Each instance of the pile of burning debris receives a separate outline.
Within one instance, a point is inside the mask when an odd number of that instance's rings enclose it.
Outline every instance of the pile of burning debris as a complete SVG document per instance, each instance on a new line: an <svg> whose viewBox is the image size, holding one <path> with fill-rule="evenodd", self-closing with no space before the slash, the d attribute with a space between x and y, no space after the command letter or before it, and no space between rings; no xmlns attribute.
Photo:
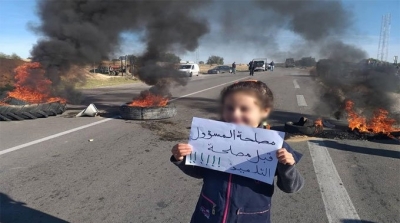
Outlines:
<svg viewBox="0 0 400 223"><path fill-rule="evenodd" d="M20 66L15 69L15 78L16 80L15 89L5 94L0 100L0 121L6 121L30 119L44 118L61 114L66 110L66 100L58 97L52 97L51 90L50 92L52 82L44 76L45 71L41 67L40 63L33 62L31 63L26 63Z"/></svg>
<svg viewBox="0 0 400 223"><path fill-rule="evenodd" d="M170 103L171 96L170 89L174 86L184 86L188 83L188 78L185 73L176 70L173 63L161 63L157 62L153 63L146 63L144 58L148 57L153 58L153 53L149 53L139 59L138 68L134 74L136 76L143 82L151 86L148 90L142 91L139 96L133 99L132 101L125 104L120 107L120 113L122 118L132 120L144 120L163 119L170 118L176 115L177 112L174 104ZM155 53L155 58L159 58L159 55Z"/></svg>
<svg viewBox="0 0 400 223"><path fill-rule="evenodd" d="M5 93L0 97L0 120L4 121L23 120L28 119L45 118L63 113L66 109L66 99L53 96L52 87L52 82L45 76L46 72L39 62L29 62L17 67L14 71L16 83L13 90ZM176 109L174 104L169 103L171 96L169 92L170 84L176 82L170 80L174 73L169 77L159 78L151 78L157 81L150 89L144 91L136 98L132 101L120 107L121 116L125 119L133 119L137 120L148 119L163 119L172 117L176 115Z"/></svg>
<svg viewBox="0 0 400 223"><path fill-rule="evenodd" d="M396 123L394 119L389 118L387 110L380 109L375 112L372 118L368 119L358 114L353 110L354 103L351 101L347 101L346 104L347 119L348 125L343 128L342 126L336 126L327 121L320 119L314 121L303 116L297 123L289 122L285 123L285 132L296 135L300 135L313 136L322 138L339 139L367 140L376 139L393 139L400 143L400 128L394 127Z"/></svg>

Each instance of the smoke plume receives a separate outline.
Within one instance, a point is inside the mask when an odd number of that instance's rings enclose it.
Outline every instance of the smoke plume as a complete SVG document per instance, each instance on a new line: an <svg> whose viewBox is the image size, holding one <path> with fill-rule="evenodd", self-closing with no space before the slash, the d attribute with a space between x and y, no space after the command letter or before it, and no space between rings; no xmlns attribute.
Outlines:
<svg viewBox="0 0 400 223"><path fill-rule="evenodd" d="M344 5L342 1L260 1L256 0L244 1L222 1L214 0L192 1L146 1L142 0L120 1L82 0L66 1L40 0L38 6L38 13L42 23L34 29L44 36L32 49L33 60L41 63L46 69L46 76L52 81L58 96L71 92L73 83L69 85L64 83L63 78L73 66L82 66L103 60L113 53L122 50L121 33L143 33L141 44L145 44L145 52L141 55L136 75L144 82L152 87L150 91L168 96L170 87L177 85L187 85L187 79L184 74L177 71L172 65L159 63L162 53L171 52L182 54L196 50L201 43L203 49L218 49L224 54L236 55L240 59L242 54L250 53L256 57L265 56L277 58L311 56L332 59L321 63L317 71L323 86L327 86L320 94L324 105L317 108L330 108L322 114L327 114L334 108L339 108L345 99L355 100L356 105L367 107L377 107L388 108L392 101L385 95L398 84L391 68L379 66L373 68L357 63L366 57L366 53L355 46L344 43L342 39L353 31L352 25L353 15ZM280 45L288 45L285 39L276 39L279 33L288 31L295 34L299 40L287 51L280 51ZM355 89L362 89L363 95L359 95Z"/></svg>
<svg viewBox="0 0 400 223"><path fill-rule="evenodd" d="M342 1L262 1L253 0L249 1L215 1L207 6L207 18L213 22L210 28L211 32L205 35L201 40L201 45L202 49L212 50L217 49L232 58L243 58L242 54L251 55L251 58L263 56L281 61L288 57L293 57L297 58L307 56L312 56L316 57L320 56L320 49L326 42L339 41L345 35L352 32L351 31L353 17L351 12L344 7ZM289 34L291 39L294 35L298 39L292 47L287 51L281 50L281 47L289 44L287 39L280 39L282 32Z"/></svg>
<svg viewBox="0 0 400 223"><path fill-rule="evenodd" d="M365 60L367 56L366 52L356 46L347 44L342 41L349 34L354 34L353 21L353 15L351 11L347 10L341 1L242 1L240 2L231 2L228 7L225 3L218 2L209 9L212 13L211 17L214 21L218 21L211 33L206 35L202 42L208 43L217 48L223 43L235 46L234 50L226 49L233 54L249 51L255 55L265 52L265 55L283 60L288 57L300 58L306 56L315 56L321 58L328 58L329 60L320 62L317 70L322 86L319 102L316 107L316 111L323 116L328 116L334 113L336 117L341 116L345 100L352 100L363 115L370 116L376 109L384 109L393 114L395 110L395 100L390 94L399 90L399 79L396 75L397 70L390 64L378 64ZM279 49L279 45L285 45L285 40L277 39L277 34L285 30L289 30L298 36L299 41L292 45L289 52L284 52ZM238 16L239 11L243 16Z"/></svg>
<svg viewBox="0 0 400 223"><path fill-rule="evenodd" d="M393 64L378 62L374 60L363 60L357 63L349 62L337 58L335 59L320 60L317 65L316 73L318 78L322 85L320 95L321 99L316 107L316 111L321 115L327 116L332 115L338 119L342 118L345 107L345 102L348 100L354 101L357 112L366 117L372 117L374 112L380 109L388 110L393 118L400 120L400 116L398 108L396 104L398 105L399 98L393 97L393 93L399 90L400 82L400 78L396 75L397 69Z"/></svg>
<svg viewBox="0 0 400 223"><path fill-rule="evenodd" d="M329 38L339 37L346 32L351 24L351 13L345 10L340 1L333 1L231 1L206 0L200 1L146 1L140 0L118 1L85 0L65 1L39 0L38 5L38 13L42 23L34 29L45 37L34 46L31 53L34 60L42 63L47 69L47 75L55 85L59 84L62 76L74 65L86 65L108 58L110 54L122 48L120 34L125 32L138 33L144 33L143 40L147 50L143 58L148 58L150 64L155 61L160 53L171 51L179 53L196 50L200 41L207 48L226 49L229 53L250 52L257 54L266 54L276 56L288 54L279 50L279 44L286 44L276 39L276 34L283 30L290 30L303 39L289 53L299 55L305 51L309 53L310 46Z"/></svg>
<svg viewBox="0 0 400 223"><path fill-rule="evenodd" d="M194 1L187 2L171 1L116 1L84 0L64 1L42 0L38 2L38 13L42 23L34 29L44 37L33 48L31 52L33 60L41 63L46 70L46 75L53 83L54 89L60 95L67 97L65 90L72 89L74 83L66 84L63 78L73 66L82 66L108 58L110 54L120 49L121 33L126 32L144 32L143 42L147 45L147 50L141 60L141 68L138 74L140 79L150 85L157 85L160 79L167 77L169 84L161 84L162 88L174 84L186 85L187 80L183 79L181 73L167 66L160 66L156 64L161 54L170 51L178 52L193 51L198 47L198 39L203 35L208 32L207 23L200 18L193 15L192 11L201 7L200 2Z"/></svg>

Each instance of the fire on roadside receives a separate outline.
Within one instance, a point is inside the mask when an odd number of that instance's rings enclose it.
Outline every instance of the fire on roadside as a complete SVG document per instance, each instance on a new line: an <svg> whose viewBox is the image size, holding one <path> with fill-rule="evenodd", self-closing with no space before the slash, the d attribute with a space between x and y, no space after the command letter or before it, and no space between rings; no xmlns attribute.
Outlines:
<svg viewBox="0 0 400 223"><path fill-rule="evenodd" d="M135 99L130 103L129 102L128 106L139 107L162 107L166 106L168 102L168 98L161 96L150 93L152 92L147 91L146 92L142 92L139 97Z"/></svg>
<svg viewBox="0 0 400 223"><path fill-rule="evenodd" d="M58 97L51 97L51 86L52 82L44 76L45 72L41 66L39 62L30 62L19 66L15 70L15 81L16 79L15 89L9 92L7 98L13 98L30 103L46 103L57 102L66 103L65 99ZM4 102L0 102L2 104L8 104Z"/></svg>
<svg viewBox="0 0 400 223"><path fill-rule="evenodd" d="M356 130L356 128L359 132L372 133L380 133L390 135L391 131L392 132L400 131L400 128L395 128L396 120L388 117L389 112L383 109L379 109L374 112L373 117L369 119L357 113L354 109L354 101L348 100L345 105L345 109L348 115L347 119L349 124L349 128L352 130Z"/></svg>

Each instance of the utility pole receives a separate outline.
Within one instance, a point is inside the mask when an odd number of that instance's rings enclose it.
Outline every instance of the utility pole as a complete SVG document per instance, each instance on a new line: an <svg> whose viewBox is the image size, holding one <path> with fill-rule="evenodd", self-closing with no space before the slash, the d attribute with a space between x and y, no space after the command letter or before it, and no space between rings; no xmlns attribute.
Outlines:
<svg viewBox="0 0 400 223"><path fill-rule="evenodd" d="M132 55L131 55L127 58L129 58L130 68L130 72L132 77L134 77L134 69L135 57Z"/></svg>
<svg viewBox="0 0 400 223"><path fill-rule="evenodd" d="M128 55L125 55L125 61L124 72L127 76L128 75L127 70L128 65L127 61L128 59Z"/></svg>
<svg viewBox="0 0 400 223"><path fill-rule="evenodd" d="M196 49L195 54L195 63L198 64L199 60L199 53L198 49Z"/></svg>

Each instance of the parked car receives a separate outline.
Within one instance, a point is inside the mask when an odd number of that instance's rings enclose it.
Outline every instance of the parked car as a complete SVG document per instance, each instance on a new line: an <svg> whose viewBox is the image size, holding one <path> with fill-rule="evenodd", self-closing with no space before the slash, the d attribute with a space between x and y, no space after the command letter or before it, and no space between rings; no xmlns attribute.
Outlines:
<svg viewBox="0 0 400 223"><path fill-rule="evenodd" d="M223 65L219 66L217 66L209 70L208 69L208 74L212 74L227 73L232 73L232 67Z"/></svg>
<svg viewBox="0 0 400 223"><path fill-rule="evenodd" d="M181 64L179 68L179 71L185 72L188 75L186 76L192 77L194 75L198 75L200 70L199 67L199 65L197 64L191 63L193 64Z"/></svg>

